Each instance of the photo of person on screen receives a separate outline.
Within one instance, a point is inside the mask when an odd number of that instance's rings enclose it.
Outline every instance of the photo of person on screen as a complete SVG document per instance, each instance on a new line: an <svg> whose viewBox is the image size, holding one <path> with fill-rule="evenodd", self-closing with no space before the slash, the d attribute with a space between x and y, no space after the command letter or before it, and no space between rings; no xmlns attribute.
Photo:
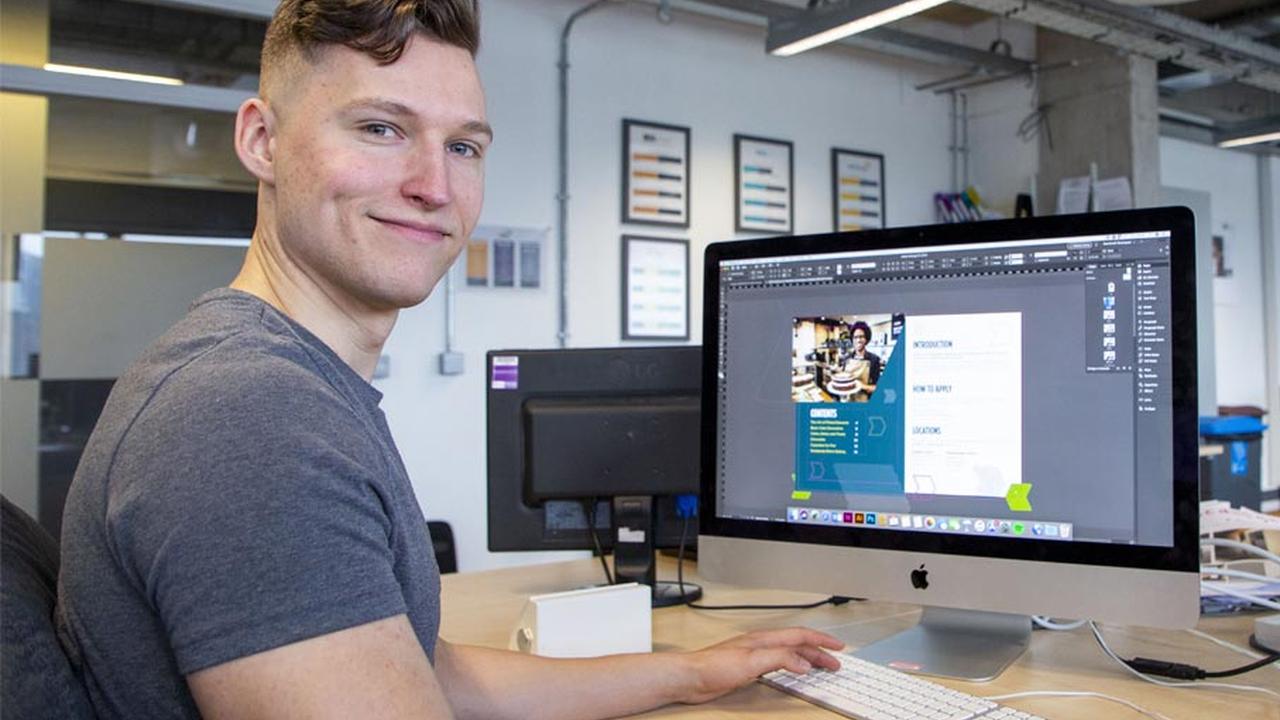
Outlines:
<svg viewBox="0 0 1280 720"><path fill-rule="evenodd" d="M876 388L882 370L882 360L875 354L866 349L871 337L871 328L866 322L859 320L853 323L850 330L851 349L843 360L842 370L852 377L851 391L847 399L851 402L867 402Z"/></svg>
<svg viewBox="0 0 1280 720"><path fill-rule="evenodd" d="M896 334L893 316L876 314L794 318L791 365L791 394L794 402L868 402L874 394L884 367L896 343Z"/></svg>

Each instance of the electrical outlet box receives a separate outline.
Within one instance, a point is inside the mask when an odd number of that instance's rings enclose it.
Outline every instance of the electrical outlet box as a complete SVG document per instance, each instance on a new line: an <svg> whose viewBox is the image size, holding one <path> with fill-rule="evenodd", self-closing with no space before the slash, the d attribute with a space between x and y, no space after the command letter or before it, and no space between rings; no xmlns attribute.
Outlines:
<svg viewBox="0 0 1280 720"><path fill-rule="evenodd" d="M464 373L464 354L457 352L444 352L439 355L439 370L442 375L459 375Z"/></svg>

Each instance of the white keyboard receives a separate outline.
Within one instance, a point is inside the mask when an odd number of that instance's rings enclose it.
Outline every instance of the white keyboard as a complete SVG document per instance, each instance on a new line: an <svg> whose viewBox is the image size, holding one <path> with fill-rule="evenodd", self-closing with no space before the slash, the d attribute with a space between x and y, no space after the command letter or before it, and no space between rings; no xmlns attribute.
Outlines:
<svg viewBox="0 0 1280 720"><path fill-rule="evenodd" d="M760 682L842 715L860 720L1044 720L1038 716L1023 712L895 670L842 653L831 653L842 663L839 671L815 669L801 676L786 670L775 671L761 677Z"/></svg>

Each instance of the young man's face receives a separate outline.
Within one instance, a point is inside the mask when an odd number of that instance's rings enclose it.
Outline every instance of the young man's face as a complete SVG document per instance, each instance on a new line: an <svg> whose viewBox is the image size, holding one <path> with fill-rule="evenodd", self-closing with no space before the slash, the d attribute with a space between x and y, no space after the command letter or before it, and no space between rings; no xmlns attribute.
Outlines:
<svg viewBox="0 0 1280 720"><path fill-rule="evenodd" d="M280 245L294 264L336 301L378 311L410 307L424 300L458 254L478 219L483 197L483 156L492 138L485 119L484 97L474 63L466 50L415 35L396 62L380 66L369 56L339 45L325 48L318 63L305 65L271 101L277 119L273 143L275 204Z"/></svg>

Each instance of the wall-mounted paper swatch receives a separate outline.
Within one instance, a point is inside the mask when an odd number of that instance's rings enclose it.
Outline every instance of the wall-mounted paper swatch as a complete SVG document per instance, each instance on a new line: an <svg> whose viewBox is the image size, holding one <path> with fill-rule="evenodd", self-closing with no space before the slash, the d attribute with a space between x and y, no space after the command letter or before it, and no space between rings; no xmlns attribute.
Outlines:
<svg viewBox="0 0 1280 720"><path fill-rule="evenodd" d="M832 159L833 226L836 231L855 231L885 227L884 156L879 154L832 148Z"/></svg>
<svg viewBox="0 0 1280 720"><path fill-rule="evenodd" d="M783 234L791 232L793 227L793 155L791 142L735 135L736 216L735 229L739 231L760 231Z"/></svg>
<svg viewBox="0 0 1280 720"><path fill-rule="evenodd" d="M689 225L689 179L690 132L688 128L626 119L623 123L623 196L622 219L624 223L652 224L685 227Z"/></svg>

